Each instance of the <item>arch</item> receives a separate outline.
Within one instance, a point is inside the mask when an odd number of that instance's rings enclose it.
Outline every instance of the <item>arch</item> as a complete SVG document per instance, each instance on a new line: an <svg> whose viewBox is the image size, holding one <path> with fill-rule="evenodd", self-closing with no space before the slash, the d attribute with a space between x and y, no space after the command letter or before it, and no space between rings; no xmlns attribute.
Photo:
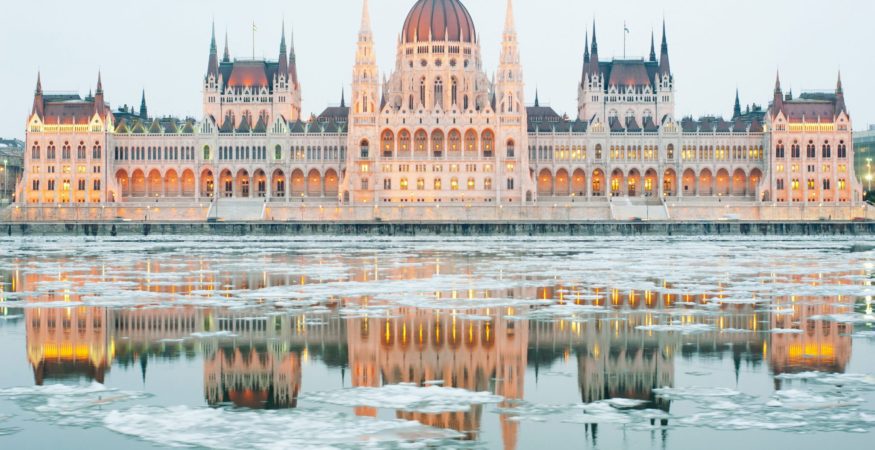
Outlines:
<svg viewBox="0 0 875 450"><path fill-rule="evenodd" d="M246 169L240 169L237 173L235 177L235 184L234 189L235 197L245 198L249 198L251 193L251 182L249 174Z"/></svg>
<svg viewBox="0 0 875 450"><path fill-rule="evenodd" d="M470 129L465 132L464 141L464 147L463 151L466 156L471 156L476 155L478 146L478 136L476 130Z"/></svg>
<svg viewBox="0 0 875 450"><path fill-rule="evenodd" d="M444 132L438 129L433 131L431 137L431 149L433 157L440 157L443 155L444 145Z"/></svg>
<svg viewBox="0 0 875 450"><path fill-rule="evenodd" d="M660 189L659 182L659 178L657 174L656 170L651 168L645 171L644 177L643 192L645 196L649 197L653 197L657 196Z"/></svg>
<svg viewBox="0 0 875 450"><path fill-rule="evenodd" d="M744 196L748 195L747 186L747 178L745 173L743 169L739 168L734 171L732 178L732 186L731 195L736 196Z"/></svg>
<svg viewBox="0 0 875 450"><path fill-rule="evenodd" d="M586 174L583 169L578 168L573 172L571 182L571 187L572 195L579 197L584 197L586 194Z"/></svg>
<svg viewBox="0 0 875 450"><path fill-rule="evenodd" d="M749 195L756 195L758 186L763 177L761 170L755 167L750 173L747 180L748 191Z"/></svg>
<svg viewBox="0 0 875 450"><path fill-rule="evenodd" d="M391 158L395 151L395 135L391 130L387 129L382 132L381 138L381 151L382 157L387 158Z"/></svg>
<svg viewBox="0 0 875 450"><path fill-rule="evenodd" d="M128 174L123 168L117 171L115 176L117 184L121 192L121 196L124 198L131 196L131 182L130 178Z"/></svg>
<svg viewBox="0 0 875 450"><path fill-rule="evenodd" d="M266 198L270 189L268 182L267 177L263 169L257 169L254 173L252 180L252 185L251 190L253 193L252 197L262 198Z"/></svg>
<svg viewBox="0 0 875 450"><path fill-rule="evenodd" d="M727 169L722 168L717 171L714 185L716 186L715 194L719 196L726 196L730 195L731 191L732 180Z"/></svg>
<svg viewBox="0 0 875 450"><path fill-rule="evenodd" d="M418 129L414 134L413 151L414 155L425 157L428 151L428 135L426 131L422 129Z"/></svg>
<svg viewBox="0 0 875 450"><path fill-rule="evenodd" d="M495 136L492 130L487 129L482 132L481 139L481 144L482 154L484 158L489 158L493 156Z"/></svg>
<svg viewBox="0 0 875 450"><path fill-rule="evenodd" d="M714 178L711 171L706 168L701 171L698 179L697 194L701 196L709 196L714 195L714 191L713 186Z"/></svg>
<svg viewBox="0 0 875 450"><path fill-rule="evenodd" d="M234 178L232 174L229 169L224 169L220 174L219 179L219 183L220 195L224 197L234 197Z"/></svg>
<svg viewBox="0 0 875 450"><path fill-rule="evenodd" d="M682 177L683 195L697 195L697 188L696 177L695 173L693 169L686 169L683 173Z"/></svg>
<svg viewBox="0 0 875 450"><path fill-rule="evenodd" d="M506 157L509 158L514 158L515 156L515 141L511 138L509 138L506 142Z"/></svg>
<svg viewBox="0 0 875 450"><path fill-rule="evenodd" d="M366 159L370 157L370 148L369 141L366 139L362 139L360 142L360 154L361 158Z"/></svg>
<svg viewBox="0 0 875 450"><path fill-rule="evenodd" d="M549 169L545 169L541 170L538 176L537 183L537 188L538 196L553 196L553 178L552 174Z"/></svg>
<svg viewBox="0 0 875 450"><path fill-rule="evenodd" d="M163 181L162 177L160 173L157 169L154 169L149 172L147 179L147 189L148 197L153 198L159 197L162 193Z"/></svg>
<svg viewBox="0 0 875 450"><path fill-rule="evenodd" d="M286 190L287 186L286 179L284 172L280 169L275 169L271 176L271 196L278 198L286 198Z"/></svg>
<svg viewBox="0 0 875 450"><path fill-rule="evenodd" d="M193 169L184 169L181 176L180 181L180 196L185 197L195 197L196 191L196 178Z"/></svg>
<svg viewBox="0 0 875 450"><path fill-rule="evenodd" d="M335 198L338 196L339 188L339 178L337 172L333 169L329 169L325 172L324 181L324 196L327 198Z"/></svg>
<svg viewBox="0 0 875 450"><path fill-rule="evenodd" d="M317 169L311 169L307 176L307 189L306 195L309 197L322 197L322 179L320 173Z"/></svg>
<svg viewBox="0 0 875 450"><path fill-rule="evenodd" d="M559 196L569 196L571 193L571 181L567 170L563 168L558 170L555 177L554 182L554 195Z"/></svg>
<svg viewBox="0 0 875 450"><path fill-rule="evenodd" d="M215 182L213 172L209 169L205 169L201 172L200 181L200 188L201 196L212 198L215 194Z"/></svg>
<svg viewBox="0 0 875 450"><path fill-rule="evenodd" d="M174 169L170 169L165 172L163 183L163 193L165 197L181 197L181 192L180 180L177 173Z"/></svg>
<svg viewBox="0 0 875 450"><path fill-rule="evenodd" d="M400 153L407 154L411 149L411 135L409 131L405 129L403 129L398 132L398 149Z"/></svg>
<svg viewBox="0 0 875 450"><path fill-rule="evenodd" d="M294 198L302 198L306 193L306 179L304 174L301 169L294 169L290 177L291 197Z"/></svg>
<svg viewBox="0 0 875 450"><path fill-rule="evenodd" d="M664 171L662 186L663 196L677 196L677 175L675 169L669 168Z"/></svg>
<svg viewBox="0 0 875 450"><path fill-rule="evenodd" d="M448 134L448 140L446 148L448 153L452 155L457 155L461 152L463 147L461 134L459 130L453 128Z"/></svg>
<svg viewBox="0 0 875 450"><path fill-rule="evenodd" d="M612 196L619 196L623 194L624 190L625 178L623 172L619 169L615 169L611 175L611 181L610 190Z"/></svg>
<svg viewBox="0 0 875 450"><path fill-rule="evenodd" d="M600 169L595 169L592 174L592 196L605 196L605 191L606 187L605 180L605 173Z"/></svg>
<svg viewBox="0 0 875 450"><path fill-rule="evenodd" d="M630 169L626 182L626 195L630 197L641 196L643 193L643 188L641 176L640 172L636 169Z"/></svg>

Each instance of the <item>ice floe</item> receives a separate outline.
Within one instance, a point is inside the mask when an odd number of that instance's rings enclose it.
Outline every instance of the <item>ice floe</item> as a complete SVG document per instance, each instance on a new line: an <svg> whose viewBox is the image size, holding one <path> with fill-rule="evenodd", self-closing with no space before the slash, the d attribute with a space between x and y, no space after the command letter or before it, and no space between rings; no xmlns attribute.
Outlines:
<svg viewBox="0 0 875 450"><path fill-rule="evenodd" d="M474 392L463 389L437 386L433 384L424 387L408 384L386 385L378 388L353 388L334 391L309 393L301 397L308 401L353 407L358 406L381 408L428 413L437 413L461 411L469 411L472 405L493 404L501 402L504 397L485 392Z"/></svg>

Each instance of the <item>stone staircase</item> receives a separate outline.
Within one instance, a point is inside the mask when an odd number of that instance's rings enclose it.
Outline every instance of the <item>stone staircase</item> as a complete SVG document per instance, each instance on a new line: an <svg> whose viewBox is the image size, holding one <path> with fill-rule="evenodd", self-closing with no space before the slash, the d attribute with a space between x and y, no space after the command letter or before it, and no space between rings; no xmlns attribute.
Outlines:
<svg viewBox="0 0 875 450"><path fill-rule="evenodd" d="M641 220L644 221L663 221L670 220L670 215L666 206L659 198L631 198L617 197L611 199L610 205L611 213L611 219L619 221Z"/></svg>
<svg viewBox="0 0 875 450"><path fill-rule="evenodd" d="M257 199L246 200L236 199L219 199L218 202L214 201L211 205L208 215L208 219L227 222L248 221L261 221L264 217L265 203Z"/></svg>

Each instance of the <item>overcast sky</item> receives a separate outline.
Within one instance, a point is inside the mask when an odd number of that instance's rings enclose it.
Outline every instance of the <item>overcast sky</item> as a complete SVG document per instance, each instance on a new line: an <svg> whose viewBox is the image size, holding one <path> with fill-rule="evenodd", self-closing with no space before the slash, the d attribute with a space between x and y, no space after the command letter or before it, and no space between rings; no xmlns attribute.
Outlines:
<svg viewBox="0 0 875 450"><path fill-rule="evenodd" d="M98 69L102 70L106 97L113 107L139 103L141 88L146 90L150 114L201 117L201 84L207 67L211 19L215 17L221 51L225 29L229 32L232 56L252 57L252 23L256 22L255 55L276 59L283 17L289 31L294 28L304 112L320 112L326 105L339 103L340 89L349 85L361 10L361 0L158 0L130 3L113 0L35 0L4 2L0 23L0 61L4 62L0 77L4 88L0 94L0 137L24 137L24 124L30 111L37 70L41 70L45 91L77 91L84 95L95 86ZM542 103L575 117L577 91L586 31L596 18L601 60L623 56L623 21L629 28L627 56L645 57L649 53L650 33L655 29L659 40L662 17L667 19L671 62L676 82L678 115L731 114L736 86L740 90L742 103L767 103L771 97L776 70L780 69L783 85L793 91L834 89L840 68L855 130L875 122L875 29L872 25L875 3L869 0L744 0L700 2L685 0L627 0L620 2L569 0L515 0L516 21L525 73L527 103L533 103L536 86ZM371 14L380 68L387 72L394 67L395 45L406 14L416 0L371 0ZM491 74L496 68L506 0L463 0L473 17L481 40L485 69Z"/></svg>

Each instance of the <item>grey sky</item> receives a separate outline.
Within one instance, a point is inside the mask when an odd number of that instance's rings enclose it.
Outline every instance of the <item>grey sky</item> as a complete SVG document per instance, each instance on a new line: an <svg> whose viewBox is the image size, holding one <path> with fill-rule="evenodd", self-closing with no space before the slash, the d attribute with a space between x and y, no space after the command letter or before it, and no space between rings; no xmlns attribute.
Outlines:
<svg viewBox="0 0 875 450"><path fill-rule="evenodd" d="M201 85L207 64L211 18L215 17L221 51L225 29L229 31L232 56L252 57L252 22L257 23L256 55L277 58L282 19L294 30L304 111L317 113L329 104L338 104L341 87L349 85L361 8L361 0L220 0L206 1L154 0L142 4L103 0L37 0L5 2L0 22L0 58L4 63L0 116L0 136L22 138L31 103L37 69L42 71L44 90L87 92L95 86L98 68L102 70L107 98L114 108L124 104L139 104L141 88L146 90L150 114L201 117ZM655 28L659 41L662 16L667 18L670 54L678 92L678 115L730 114L736 86L740 89L742 103L767 103L771 97L776 69L780 69L785 90L834 89L837 71L841 69L849 108L857 130L875 122L875 90L871 86L875 63L872 53L875 30L871 25L875 3L868 0L735 0L728 2L692 2L688 0L601 2L574 0L514 0L529 103L533 102L535 87L539 89L541 102L574 116L586 29L596 17L601 60L623 55L623 21L630 27L627 55L645 57L649 51L650 31ZM381 70L393 70L396 40L413 0L371 0L371 15ZM481 41L485 69L491 74L496 68L506 0L463 0L474 18Z"/></svg>

